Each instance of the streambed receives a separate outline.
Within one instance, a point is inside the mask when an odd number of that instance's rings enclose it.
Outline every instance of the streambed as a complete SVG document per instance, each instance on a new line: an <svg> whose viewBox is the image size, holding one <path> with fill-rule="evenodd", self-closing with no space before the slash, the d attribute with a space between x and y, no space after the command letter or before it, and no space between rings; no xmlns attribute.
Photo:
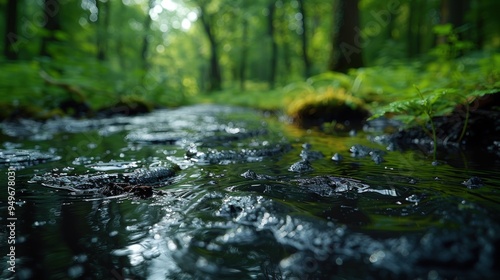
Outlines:
<svg viewBox="0 0 500 280"><path fill-rule="evenodd" d="M308 130L301 130L262 113L240 108L209 105L200 105L160 111L142 116L83 120L63 119L41 123L29 120L2 124L0 164L4 174L0 179L2 185L7 186L7 168L15 169L16 274L8 272L8 245L2 241L2 279L344 279L493 279L500 275L500 159L494 154L452 151L444 155L439 165L433 166L430 158L418 150L400 151L389 141L373 132L331 136ZM0 209L3 224L7 223L7 191L2 191Z"/></svg>

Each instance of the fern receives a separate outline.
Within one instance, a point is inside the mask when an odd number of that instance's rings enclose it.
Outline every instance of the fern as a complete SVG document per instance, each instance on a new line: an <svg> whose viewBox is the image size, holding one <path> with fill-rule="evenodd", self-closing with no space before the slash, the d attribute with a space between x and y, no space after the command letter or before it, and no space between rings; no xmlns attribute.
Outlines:
<svg viewBox="0 0 500 280"><path fill-rule="evenodd" d="M433 119L436 116L444 116L450 114L460 104L464 105L466 109L466 114L464 122L458 141L460 144L466 132L470 114L469 103L475 98L489 94L493 94L499 92L499 88L475 90L463 95L460 90L455 88L441 88L432 90L425 92L420 91L415 85L418 95L408 99L399 101L392 102L376 110L369 120L378 118L382 116L393 115L401 121L408 127L412 127L416 125L420 126L433 140L433 156L435 162L437 151L437 143L436 128ZM431 127L431 132L427 128L428 123Z"/></svg>

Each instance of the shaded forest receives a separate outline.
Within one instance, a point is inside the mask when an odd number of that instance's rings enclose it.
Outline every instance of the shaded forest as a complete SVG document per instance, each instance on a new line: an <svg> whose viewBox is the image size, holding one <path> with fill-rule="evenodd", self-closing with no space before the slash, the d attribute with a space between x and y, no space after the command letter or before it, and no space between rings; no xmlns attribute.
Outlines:
<svg viewBox="0 0 500 280"><path fill-rule="evenodd" d="M3 19L0 23L0 30L4 30L1 47L0 82L2 118L26 116L49 117L67 114L78 116L98 112L117 112L119 107L142 112L158 106L176 106L205 100L226 101L230 99L264 100L269 106L282 107L283 100L294 99L307 93L319 94L323 85L340 88L376 107L385 105L396 98L416 93L413 84L424 92L432 92L437 88L461 88L478 95L494 92L499 88L500 44L500 3L495 0L395 0L391 1L369 0L292 0L288 1L274 0L78 0L1 0L0 7Z"/></svg>

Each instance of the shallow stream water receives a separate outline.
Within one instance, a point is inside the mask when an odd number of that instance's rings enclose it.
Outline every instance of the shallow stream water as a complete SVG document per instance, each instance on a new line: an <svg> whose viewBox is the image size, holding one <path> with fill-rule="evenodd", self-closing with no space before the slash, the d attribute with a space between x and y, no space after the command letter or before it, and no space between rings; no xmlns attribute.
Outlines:
<svg viewBox="0 0 500 280"><path fill-rule="evenodd" d="M160 111L143 116L84 120L63 119L41 123L28 120L2 124L0 155L1 219L3 224L15 223L15 244L5 242L13 231L3 226L1 232L2 279L494 279L500 275L500 160L496 154L456 151L443 154L439 165L431 165L432 159L418 149L401 151L375 133L360 132L348 135L328 135L312 130L301 130L277 118L247 109L208 105L200 105ZM126 183L152 186L154 190L151 197L101 191L117 180L130 177ZM7 187L15 181L14 207L10 216ZM9 254L13 245L15 250L15 273L10 272ZM8 167L16 174L8 177Z"/></svg>

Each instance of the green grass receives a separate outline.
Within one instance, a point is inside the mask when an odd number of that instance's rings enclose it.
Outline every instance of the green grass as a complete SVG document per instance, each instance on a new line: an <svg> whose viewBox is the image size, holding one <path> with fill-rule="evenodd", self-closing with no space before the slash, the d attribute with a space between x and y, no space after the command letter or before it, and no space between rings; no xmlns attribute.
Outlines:
<svg viewBox="0 0 500 280"><path fill-rule="evenodd" d="M239 92L236 90L223 90L225 91L212 92L212 93L196 95L190 98L190 103L210 103L231 105L235 106L250 107L265 110L282 110L284 107L285 93L281 90L274 90L252 91Z"/></svg>

